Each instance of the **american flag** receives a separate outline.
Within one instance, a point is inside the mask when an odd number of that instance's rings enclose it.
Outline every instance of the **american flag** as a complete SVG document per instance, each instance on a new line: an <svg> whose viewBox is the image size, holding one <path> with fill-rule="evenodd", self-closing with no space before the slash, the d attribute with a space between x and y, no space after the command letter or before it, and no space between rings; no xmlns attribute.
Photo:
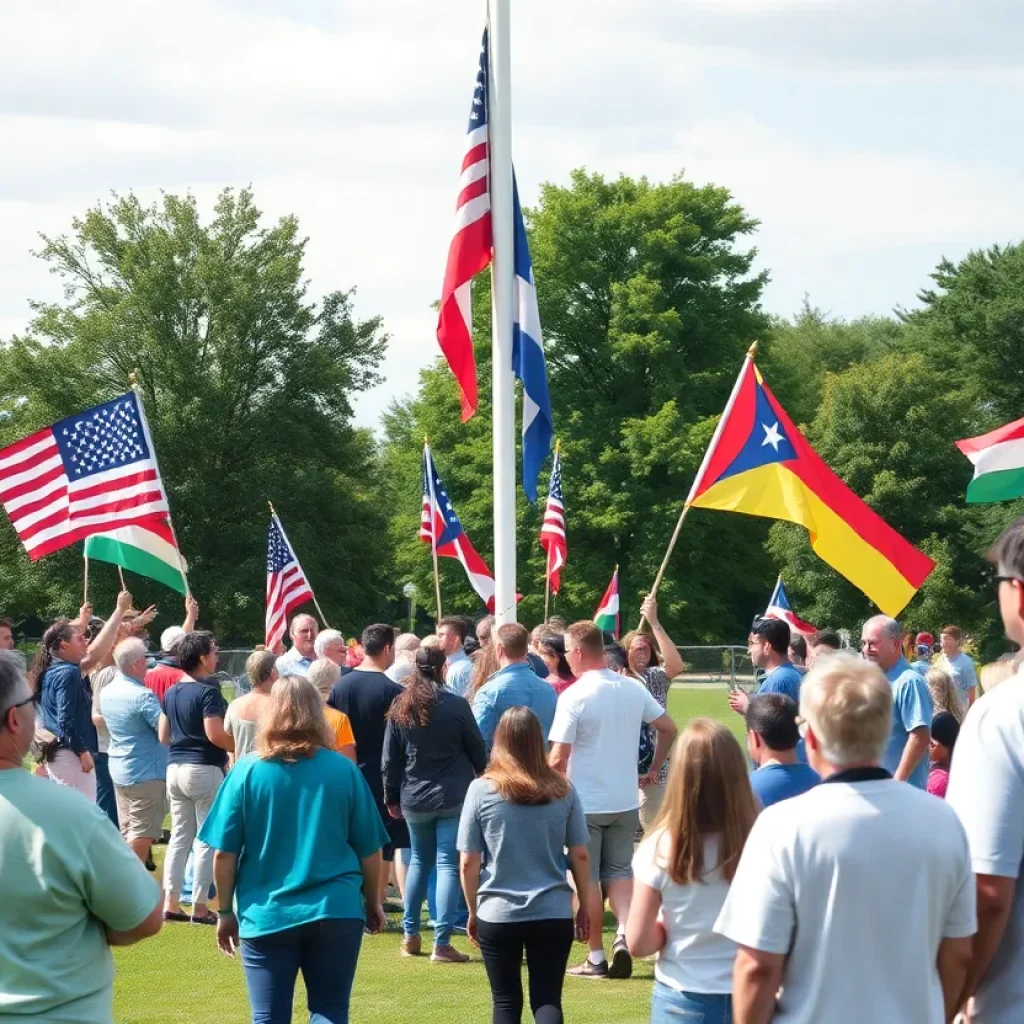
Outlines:
<svg viewBox="0 0 1024 1024"><path fill-rule="evenodd" d="M0 450L0 500L32 561L87 537L124 526L169 522L169 508L143 410L136 394L131 392L58 422Z"/></svg>
<svg viewBox="0 0 1024 1024"><path fill-rule="evenodd" d="M493 575L480 555L476 552L464 530L434 465L429 445L425 444L423 458L423 499L419 537L422 541L435 547L438 555L458 559L465 570L470 584L490 610L494 611L495 585Z"/></svg>
<svg viewBox="0 0 1024 1024"><path fill-rule="evenodd" d="M489 185L488 100L488 33L484 30L460 177L455 222L442 291L437 332L438 341L460 388L463 420L470 418L477 409L477 379L472 337L471 278L487 267L492 259L492 218ZM531 502L536 502L538 475L550 451L553 434L552 417L534 276L517 185L513 172L514 298L513 350L512 357L514 374L523 383L522 447L524 491Z"/></svg>
<svg viewBox="0 0 1024 1024"><path fill-rule="evenodd" d="M565 565L567 557L567 544L562 484L559 453L556 448L549 483L549 490L544 519L540 533L540 543L547 553L547 574L550 579L552 592L558 593L560 586L560 569Z"/></svg>
<svg viewBox="0 0 1024 1024"><path fill-rule="evenodd" d="M271 516L268 534L267 575L266 646L272 650L284 637L289 612L300 604L313 599L313 593L276 513Z"/></svg>
<svg viewBox="0 0 1024 1024"><path fill-rule="evenodd" d="M482 44L461 169L455 221L441 295L437 332L438 341L460 389L463 421L469 419L477 409L477 380L472 338L471 284L473 276L485 269L492 260L492 227L490 211L487 100L488 44L485 30Z"/></svg>

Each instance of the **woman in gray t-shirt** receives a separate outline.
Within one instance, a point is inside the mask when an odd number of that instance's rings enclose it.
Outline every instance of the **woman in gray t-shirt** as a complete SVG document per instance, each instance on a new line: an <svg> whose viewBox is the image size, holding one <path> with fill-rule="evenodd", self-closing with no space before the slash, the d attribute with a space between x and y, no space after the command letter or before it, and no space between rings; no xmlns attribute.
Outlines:
<svg viewBox="0 0 1024 1024"><path fill-rule="evenodd" d="M591 926L586 912L589 877L587 824L580 799L568 779L547 765L546 745L537 716L525 707L514 707L504 713L496 730L491 758L486 773L470 785L462 810L457 846L461 853L461 879L469 911L468 934L481 950L492 991L494 1024L520 1024L523 1006L521 968L524 946L527 960L531 1008L537 1020L561 1020L561 991L573 937L586 942ZM573 924L573 894L566 877L566 848L581 907Z"/></svg>

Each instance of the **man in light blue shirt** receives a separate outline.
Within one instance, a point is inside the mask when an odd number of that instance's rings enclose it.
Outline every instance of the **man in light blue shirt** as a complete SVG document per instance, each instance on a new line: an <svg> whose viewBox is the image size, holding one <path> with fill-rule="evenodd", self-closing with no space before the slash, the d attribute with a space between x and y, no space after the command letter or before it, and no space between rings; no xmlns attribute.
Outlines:
<svg viewBox="0 0 1024 1024"><path fill-rule="evenodd" d="M925 679L910 666L902 651L902 627L891 617L879 615L867 621L862 628L862 655L884 671L892 687L893 707L892 732L881 764L898 781L906 781L921 789L927 789L928 755L933 704Z"/></svg>
<svg viewBox="0 0 1024 1024"><path fill-rule="evenodd" d="M754 621L748 642L748 649L753 665L765 673L756 691L757 694L778 693L789 697L798 705L802 673L789 661L789 649L791 634L789 625L780 619L762 618ZM750 695L740 689L729 694L728 701L731 708L741 715L746 715Z"/></svg>
<svg viewBox="0 0 1024 1024"><path fill-rule="evenodd" d="M977 693L978 678L973 660L961 650L963 635L962 631L957 625L945 626L940 634L941 654L935 665L948 673L954 684L962 711L966 713L967 709L974 703Z"/></svg>
<svg viewBox="0 0 1024 1024"><path fill-rule="evenodd" d="M315 618L307 614L301 614L294 617L291 623L289 634L292 640L292 647L277 659L276 668L280 676L291 675L305 676L316 657L315 644L318 632L318 624Z"/></svg>
<svg viewBox="0 0 1024 1024"><path fill-rule="evenodd" d="M148 859L152 842L161 836L166 807L167 750L158 739L158 724L161 714L161 706L155 694L144 685L147 666L145 643L140 638L129 638L115 647L114 658L118 674L100 693L100 710L109 734L109 768L117 802L120 827L124 837L138 857L145 863Z"/></svg>
<svg viewBox="0 0 1024 1024"><path fill-rule="evenodd" d="M497 629L496 650L501 668L479 690L473 700L472 707L475 718L489 750L492 746L496 729L503 714L510 708L518 706L529 708L538 716L545 738L549 735L553 722L557 701L554 689L549 683L536 675L527 660L529 634L524 626L517 624L507 624Z"/></svg>
<svg viewBox="0 0 1024 1024"><path fill-rule="evenodd" d="M461 616L451 616L440 620L437 627L437 633L440 648L447 658L446 685L451 692L464 696L469 686L472 673L472 663L463 649L463 644L468 633L468 624Z"/></svg>

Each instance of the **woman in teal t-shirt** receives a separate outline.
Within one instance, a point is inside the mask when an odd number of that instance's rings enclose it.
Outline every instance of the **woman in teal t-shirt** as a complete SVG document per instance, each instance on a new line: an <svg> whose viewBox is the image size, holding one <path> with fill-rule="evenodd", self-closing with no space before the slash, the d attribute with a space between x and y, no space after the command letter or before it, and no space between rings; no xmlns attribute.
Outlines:
<svg viewBox="0 0 1024 1024"><path fill-rule="evenodd" d="M385 921L378 897L382 847L388 839L371 793L356 765L331 749L319 693L304 677L284 676L274 684L256 742L256 756L243 759L228 773L199 837L215 850L214 872L221 907L217 933L218 946L231 956L240 942L253 1020L272 1024L291 1021L295 980L302 970L311 1017L333 1024L347 1024L350 995L364 927L375 934Z"/></svg>

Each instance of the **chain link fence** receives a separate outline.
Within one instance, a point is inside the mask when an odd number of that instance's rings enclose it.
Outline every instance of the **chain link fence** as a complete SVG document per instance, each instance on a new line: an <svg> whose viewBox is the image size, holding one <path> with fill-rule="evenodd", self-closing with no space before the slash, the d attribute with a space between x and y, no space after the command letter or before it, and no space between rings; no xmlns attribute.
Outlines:
<svg viewBox="0 0 1024 1024"><path fill-rule="evenodd" d="M675 678L674 683L693 684L750 684L754 682L755 673L746 645L704 645L700 646L676 646L684 663L683 673Z"/></svg>

